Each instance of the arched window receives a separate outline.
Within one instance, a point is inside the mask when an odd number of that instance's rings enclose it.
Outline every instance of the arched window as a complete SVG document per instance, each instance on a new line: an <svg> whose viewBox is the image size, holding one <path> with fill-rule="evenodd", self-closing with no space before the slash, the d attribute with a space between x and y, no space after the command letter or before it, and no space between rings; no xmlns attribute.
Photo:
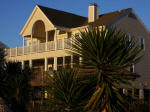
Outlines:
<svg viewBox="0 0 150 112"><path fill-rule="evenodd" d="M39 42L45 42L46 34L45 29L45 25L43 21L39 20L35 22L33 26L32 31L33 38L35 38L39 40L41 41Z"/></svg>

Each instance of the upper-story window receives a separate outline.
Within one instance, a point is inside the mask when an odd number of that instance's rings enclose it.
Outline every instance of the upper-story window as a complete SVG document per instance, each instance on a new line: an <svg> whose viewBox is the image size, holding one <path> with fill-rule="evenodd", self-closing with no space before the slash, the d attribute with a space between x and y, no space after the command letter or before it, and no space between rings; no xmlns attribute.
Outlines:
<svg viewBox="0 0 150 112"><path fill-rule="evenodd" d="M131 36L130 35L126 35L125 40L126 38L127 43L129 41L131 41Z"/></svg>
<svg viewBox="0 0 150 112"><path fill-rule="evenodd" d="M140 41L140 45L141 49L145 49L144 42L145 44L144 39L145 38L141 38Z"/></svg>
<svg viewBox="0 0 150 112"><path fill-rule="evenodd" d="M131 65L130 68L130 72L134 72L134 65Z"/></svg>

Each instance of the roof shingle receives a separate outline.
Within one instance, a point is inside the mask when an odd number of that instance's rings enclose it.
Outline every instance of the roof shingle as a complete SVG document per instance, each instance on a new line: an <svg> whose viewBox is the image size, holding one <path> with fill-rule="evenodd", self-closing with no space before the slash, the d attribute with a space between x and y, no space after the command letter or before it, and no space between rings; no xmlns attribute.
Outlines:
<svg viewBox="0 0 150 112"><path fill-rule="evenodd" d="M69 28L73 28L85 25L87 24L87 19L88 18L84 17L70 13L66 12L53 9L41 6L38 5L38 6L44 13L51 22L55 25Z"/></svg>
<svg viewBox="0 0 150 112"><path fill-rule="evenodd" d="M81 16L66 12L50 8L49 8L42 6L38 5L38 6L43 12L47 17L54 25L68 28L72 28L88 25L95 25L93 26L102 25L106 25L110 23L112 21L118 17L122 14L129 10L129 8L127 9L122 10L109 13L105 14L99 15L99 20L98 18L95 22L89 23L88 22L88 18L86 17Z"/></svg>

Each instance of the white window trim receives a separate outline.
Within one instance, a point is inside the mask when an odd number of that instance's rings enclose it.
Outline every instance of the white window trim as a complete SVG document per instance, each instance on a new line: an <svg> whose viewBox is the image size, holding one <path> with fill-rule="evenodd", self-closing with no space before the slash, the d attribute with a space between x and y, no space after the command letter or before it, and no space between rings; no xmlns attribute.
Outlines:
<svg viewBox="0 0 150 112"><path fill-rule="evenodd" d="M132 66L133 67L133 71L132 72L135 72L135 65L134 64L130 66L129 69L129 70L131 73L130 68Z"/></svg>

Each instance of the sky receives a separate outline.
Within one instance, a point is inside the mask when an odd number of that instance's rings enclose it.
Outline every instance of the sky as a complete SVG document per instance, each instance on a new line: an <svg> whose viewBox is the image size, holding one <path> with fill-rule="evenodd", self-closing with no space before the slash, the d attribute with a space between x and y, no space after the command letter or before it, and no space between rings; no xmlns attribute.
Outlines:
<svg viewBox="0 0 150 112"><path fill-rule="evenodd" d="M102 14L110 12L127 8L132 8L147 28L149 31L150 29L150 0L0 0L0 41L4 43L8 46L12 48L14 48L17 46L22 46L22 38L20 34L19 34L27 20L35 6L36 6L36 4L42 5L47 7L72 13L87 17L88 15L88 6L92 3L97 3L99 7L99 14Z"/></svg>

